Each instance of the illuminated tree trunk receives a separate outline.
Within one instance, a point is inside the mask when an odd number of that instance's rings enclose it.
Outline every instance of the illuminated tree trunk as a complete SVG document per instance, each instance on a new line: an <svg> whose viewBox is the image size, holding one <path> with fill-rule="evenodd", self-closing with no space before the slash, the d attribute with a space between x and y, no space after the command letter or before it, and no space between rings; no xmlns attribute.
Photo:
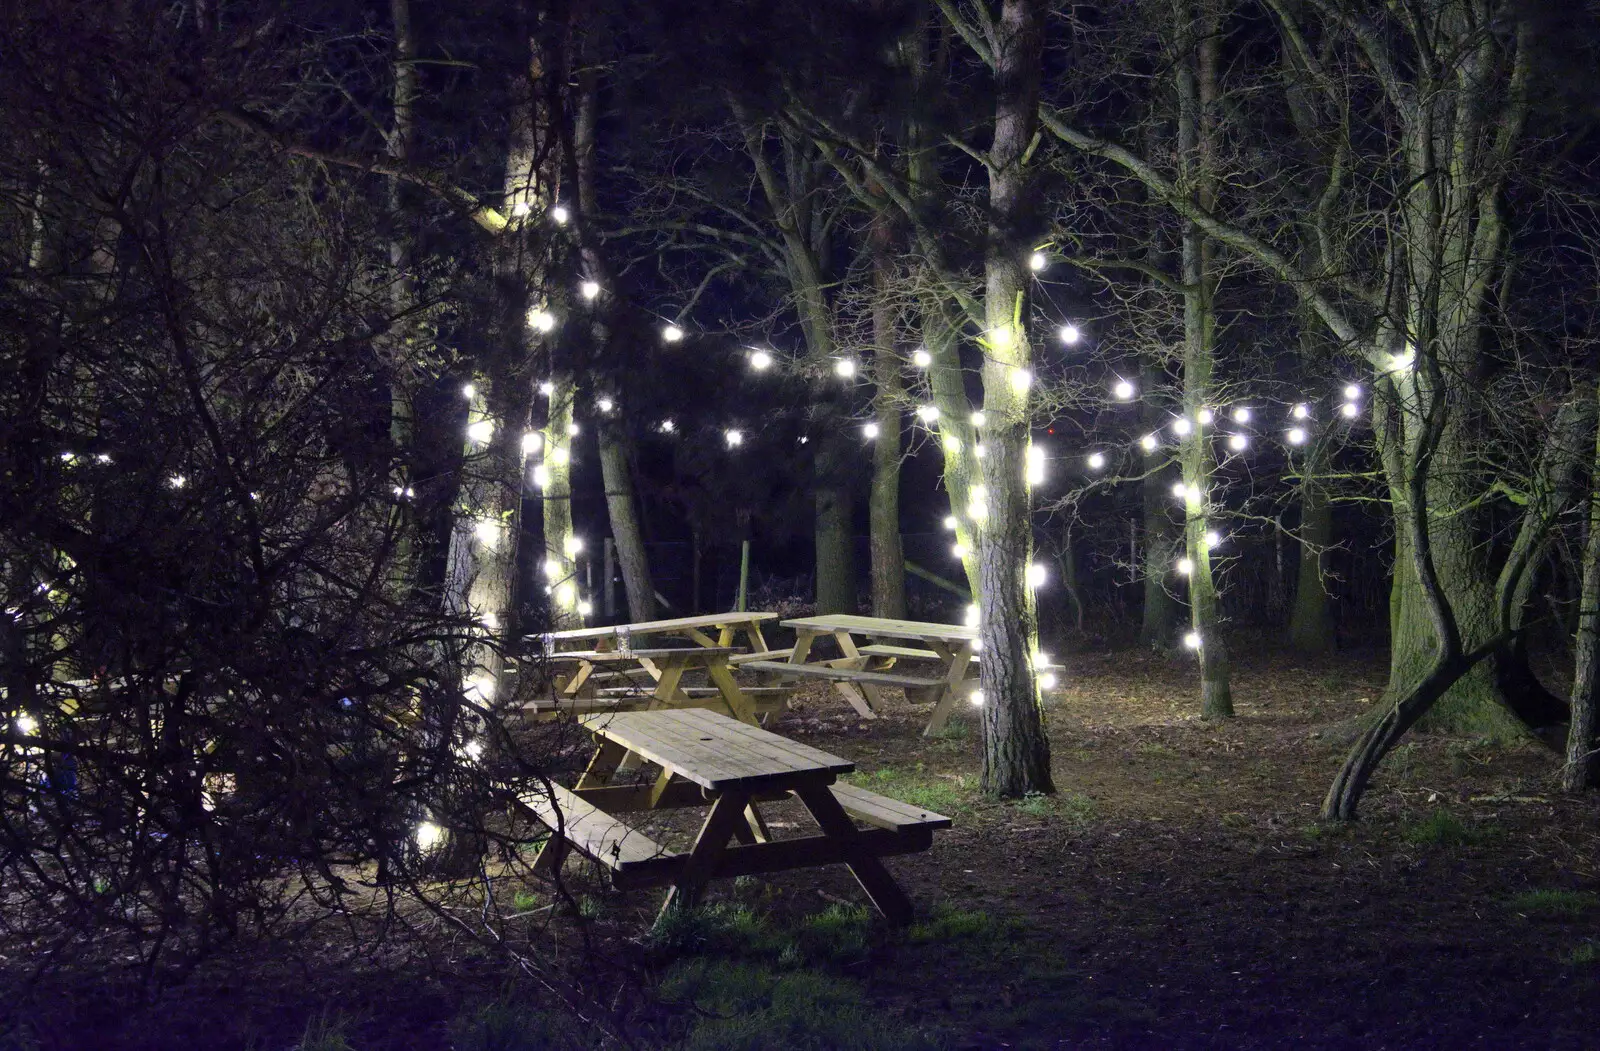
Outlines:
<svg viewBox="0 0 1600 1051"><path fill-rule="evenodd" d="M1140 569L1143 575L1143 597L1139 643L1142 648L1168 650L1173 644L1173 632L1178 620L1177 604L1167 588L1180 545L1174 536L1170 515L1172 473L1161 471L1169 454L1162 448L1142 452L1144 478L1141 484L1142 510L1142 547L1140 555ZM1158 433L1164 425L1163 413L1151 406L1141 410L1141 420L1146 433ZM1158 369L1148 366L1142 369L1140 391L1149 392L1157 390L1162 377Z"/></svg>
<svg viewBox="0 0 1600 1051"><path fill-rule="evenodd" d="M930 355L928 378L932 396L932 407L939 413L932 428L943 449L943 481L949 501L951 515L955 520L954 541L964 553L961 559L970 594L976 598L980 593L977 553L977 538L974 526L972 494L974 485L981 482L975 451L980 435L972 423L972 411L965 388L958 344L959 334L948 307L942 300L930 297L925 303L922 326L923 345Z"/></svg>
<svg viewBox="0 0 1600 1051"><path fill-rule="evenodd" d="M580 627L582 623L577 606L582 597L578 587L576 558L578 549L573 527L571 473L573 411L575 392L572 374L564 370L552 374L543 445L545 452L542 509L544 544L540 569L548 589L550 625L556 630Z"/></svg>
<svg viewBox="0 0 1600 1051"><path fill-rule="evenodd" d="M847 454L844 441L836 434L815 435L811 443L815 450L813 461L815 512L814 530L817 613L855 613L857 605L857 593L852 522L854 509L844 459Z"/></svg>
<svg viewBox="0 0 1600 1051"><path fill-rule="evenodd" d="M1032 792L1054 792L1048 745L1033 662L1037 636L1037 609L1027 577L1032 558L1030 488L1027 483L1031 425L1028 399L1032 378L1031 348L1025 325L1030 275L1028 229L1032 193L1025 160L1035 132L1046 4L1040 0L1003 0L990 36L996 97L993 140L989 152L989 221L985 258L985 318L983 380L986 454L980 461L985 492L971 494L976 520L979 583L983 749L982 787L990 796L1013 797Z"/></svg>
<svg viewBox="0 0 1600 1051"><path fill-rule="evenodd" d="M610 521L632 622L655 620L657 610L653 585L634 502L628 451L619 437L603 426L599 435L599 453Z"/></svg>
<svg viewBox="0 0 1600 1051"><path fill-rule="evenodd" d="M1600 745L1600 722L1597 718L1597 688L1600 684L1600 428L1597 428L1595 453L1591 463L1591 493L1588 499L1588 534L1584 546L1574 675L1570 698L1570 719L1561 784L1563 792L1577 793L1600 785L1600 762L1595 754Z"/></svg>
<svg viewBox="0 0 1600 1051"><path fill-rule="evenodd" d="M1313 453L1314 459L1308 461L1300 491L1301 520L1298 535L1298 568L1295 595L1290 615L1289 636L1292 648L1301 653L1317 655L1334 649L1333 631L1325 582L1324 562L1332 537L1332 510L1324 484L1317 477L1322 460Z"/></svg>
<svg viewBox="0 0 1600 1051"><path fill-rule="evenodd" d="M872 615L903 620L906 615L904 556L901 534L899 490L900 486L903 381L900 360L895 347L895 311L890 295L893 282L892 263L888 256L887 231L887 223L880 217L874 227L874 272L876 297L873 306L874 345L873 372L874 385L873 418L879 430L873 448L873 470L869 501Z"/></svg>

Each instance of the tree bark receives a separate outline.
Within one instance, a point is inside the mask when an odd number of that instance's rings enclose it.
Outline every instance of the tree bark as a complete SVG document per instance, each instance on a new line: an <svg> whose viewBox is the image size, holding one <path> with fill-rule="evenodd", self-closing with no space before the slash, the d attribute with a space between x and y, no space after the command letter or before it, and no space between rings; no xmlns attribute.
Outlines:
<svg viewBox="0 0 1600 1051"><path fill-rule="evenodd" d="M1310 655L1326 653L1335 647L1323 567L1324 559L1332 537L1332 511L1325 488L1315 476L1316 467L1308 461L1300 492L1301 523L1297 537L1299 550L1297 579L1289 629L1290 644L1295 651Z"/></svg>
<svg viewBox="0 0 1600 1051"><path fill-rule="evenodd" d="M1600 684L1600 428L1596 429L1596 449L1591 466L1591 494L1588 501L1588 532L1583 552L1578 622L1575 644L1575 668L1570 698L1570 717L1561 785L1564 792L1577 793L1600 785L1600 765L1595 750L1600 747L1600 721L1597 717L1596 687Z"/></svg>
<svg viewBox="0 0 1600 1051"><path fill-rule="evenodd" d="M1037 609L1027 576L1032 559L1031 492L1027 484L1032 354L1025 323L1030 278L1028 228L1033 195L1026 160L1036 127L1045 4L1040 0L1003 0L991 32L996 98L993 139L988 157L990 218L985 255L985 358L983 368L986 455L980 460L986 493L972 493L977 525L984 759L981 786L990 796L1013 797L1032 792L1054 792L1050 756L1033 661L1037 646Z"/></svg>
<svg viewBox="0 0 1600 1051"><path fill-rule="evenodd" d="M1162 471L1168 460L1168 452L1159 446L1154 450L1142 452L1144 477L1141 483L1143 543L1139 568L1143 575L1143 599L1138 642L1143 649L1170 650L1178 617L1177 603L1167 587L1180 546L1175 537L1170 515L1171 499L1171 473ZM1158 433L1164 425L1163 414L1146 402L1141 411L1141 423L1147 433ZM1142 369L1140 391L1150 392L1159 389L1161 374L1158 369L1148 365Z"/></svg>
<svg viewBox="0 0 1600 1051"><path fill-rule="evenodd" d="M815 449L814 457L816 605L818 613L855 613L857 608L857 593L852 522L853 516L853 498L844 475L842 441L836 434L818 435L812 442Z"/></svg>
<svg viewBox="0 0 1600 1051"><path fill-rule="evenodd" d="M600 460L610 522L627 598L630 618L634 623L656 619L657 611L653 585L641 531L635 510L627 447L609 427L602 427L598 436Z"/></svg>
<svg viewBox="0 0 1600 1051"><path fill-rule="evenodd" d="M873 417L879 431L873 448L873 471L869 499L869 522L873 616L903 620L906 616L904 553L901 535L899 495L901 464L902 403L904 392L900 358L895 347L895 311L890 296L893 283L892 262L888 254L887 233L875 229L874 273L876 297L873 306L874 348L874 374ZM886 226L886 221L880 217L877 226Z"/></svg>

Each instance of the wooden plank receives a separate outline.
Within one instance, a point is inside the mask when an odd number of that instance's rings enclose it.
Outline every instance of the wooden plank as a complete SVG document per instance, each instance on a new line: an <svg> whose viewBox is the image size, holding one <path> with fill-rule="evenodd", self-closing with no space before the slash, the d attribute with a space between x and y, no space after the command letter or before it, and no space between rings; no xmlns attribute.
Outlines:
<svg viewBox="0 0 1600 1051"><path fill-rule="evenodd" d="M952 823L950 818L849 784L837 783L829 788L848 814L875 826L899 831L913 828L942 829L949 828Z"/></svg>
<svg viewBox="0 0 1600 1051"><path fill-rule="evenodd" d="M555 663L570 663L577 662L604 663L634 661L643 659L658 660L681 656L699 656L708 657L718 655L726 657L742 652L742 648L689 646L685 647L636 648L628 653L617 651L566 651L547 656L543 660Z"/></svg>
<svg viewBox="0 0 1600 1051"><path fill-rule="evenodd" d="M842 682L855 682L905 688L922 688L942 686L945 679L934 677L917 677L896 674L810 664L795 664L784 662L753 662L743 665L744 669L770 673L780 677L801 677L823 679Z"/></svg>
<svg viewBox="0 0 1600 1051"><path fill-rule="evenodd" d="M955 642L972 641L978 637L978 629L961 625L911 621L842 614L793 619L780 622L780 626L819 633L843 631L873 637L919 639L942 639Z"/></svg>
<svg viewBox="0 0 1600 1051"><path fill-rule="evenodd" d="M793 647L788 649L772 650L764 650L732 654L729 658L730 665L737 666L756 660L786 660L793 656Z"/></svg>
<svg viewBox="0 0 1600 1051"><path fill-rule="evenodd" d="M662 634L689 629L718 628L725 626L743 627L777 619L778 613L752 611L700 615L618 625L574 629L529 635L528 640L539 641L547 637L555 642L607 638L613 638L624 629L635 635Z"/></svg>
<svg viewBox="0 0 1600 1051"><path fill-rule="evenodd" d="M774 783L786 778L826 783L855 768L853 762L703 709L675 709L584 717L581 722L592 731L713 791L761 783Z"/></svg>
<svg viewBox="0 0 1600 1051"><path fill-rule="evenodd" d="M523 793L518 799L542 821L581 853L619 872L632 866L668 855L670 851L559 785L550 784L548 794L538 789Z"/></svg>

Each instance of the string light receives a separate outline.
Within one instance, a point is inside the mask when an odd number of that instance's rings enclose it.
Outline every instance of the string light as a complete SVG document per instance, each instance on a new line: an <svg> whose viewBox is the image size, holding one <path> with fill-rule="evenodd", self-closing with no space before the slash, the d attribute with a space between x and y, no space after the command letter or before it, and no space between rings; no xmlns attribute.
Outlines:
<svg viewBox="0 0 1600 1051"><path fill-rule="evenodd" d="M580 433L580 425L576 422L570 422L567 426L566 430L568 437L577 437Z"/></svg>
<svg viewBox="0 0 1600 1051"><path fill-rule="evenodd" d="M558 466L564 466L570 462L570 453L567 448L560 446L552 446L549 453L549 458L552 463Z"/></svg>
<svg viewBox="0 0 1600 1051"><path fill-rule="evenodd" d="M1028 262L1030 269L1035 272L1040 272L1047 268L1049 260L1046 254L1040 251L1035 251L1030 256Z"/></svg>
<svg viewBox="0 0 1600 1051"><path fill-rule="evenodd" d="M1346 402L1341 407L1341 412L1344 417L1354 419L1360 415L1360 406L1354 402Z"/></svg>
<svg viewBox="0 0 1600 1051"><path fill-rule="evenodd" d="M661 421L659 428L662 433L671 434L675 432L675 424L673 420L669 418Z"/></svg>
<svg viewBox="0 0 1600 1051"><path fill-rule="evenodd" d="M964 617L964 625L970 628L977 628L980 623L980 619L981 615L979 606L974 603L968 605Z"/></svg>
<svg viewBox="0 0 1600 1051"><path fill-rule="evenodd" d="M393 489L393 495L399 499L409 499L415 496L414 491L411 487L396 485Z"/></svg>
<svg viewBox="0 0 1600 1051"><path fill-rule="evenodd" d="M1352 401L1358 400L1362 394L1362 387L1358 384L1352 383L1345 386L1343 390L1343 394L1346 399Z"/></svg>
<svg viewBox="0 0 1600 1051"><path fill-rule="evenodd" d="M932 361L931 354L923 347L919 347L913 352L912 359L913 365L919 368L926 368L930 366Z"/></svg>
<svg viewBox="0 0 1600 1051"><path fill-rule="evenodd" d="M752 350L748 356L748 363L753 371L764 371L772 365L773 361L772 356L766 351L758 348Z"/></svg>
<svg viewBox="0 0 1600 1051"><path fill-rule="evenodd" d="M1416 355L1415 347L1408 342L1402 352L1391 355L1387 371L1391 373L1409 372L1414 368Z"/></svg>
<svg viewBox="0 0 1600 1051"><path fill-rule="evenodd" d="M113 462L113 458L110 454L100 453L95 458L98 463L105 464L109 464Z"/></svg>
<svg viewBox="0 0 1600 1051"><path fill-rule="evenodd" d="M930 404L924 404L917 407L915 411L916 416L925 423L932 423L938 420L940 415L938 408Z"/></svg>
<svg viewBox="0 0 1600 1051"><path fill-rule="evenodd" d="M468 678L463 689L463 694L466 700L473 703L486 704L492 701L496 692L496 683L494 678L486 672L481 672Z"/></svg>
<svg viewBox="0 0 1600 1051"><path fill-rule="evenodd" d="M1183 481L1178 481L1172 487L1172 494L1179 499L1184 499L1187 495L1188 487Z"/></svg>
<svg viewBox="0 0 1600 1051"><path fill-rule="evenodd" d="M1213 411L1209 408L1201 408L1197 415L1198 423L1202 426L1209 426L1213 424L1215 417Z"/></svg>
<svg viewBox="0 0 1600 1051"><path fill-rule="evenodd" d="M577 612L580 617L588 618L593 612L593 607L592 602L585 600L580 600L577 604Z"/></svg>
<svg viewBox="0 0 1600 1051"><path fill-rule="evenodd" d="M869 422L863 425L862 430L864 437L869 440L876 439L880 434L880 425L875 422Z"/></svg>
<svg viewBox="0 0 1600 1051"><path fill-rule="evenodd" d="M520 200L515 202L512 208L512 213L514 217L522 218L528 216L531 212L531 205L526 200Z"/></svg>
<svg viewBox="0 0 1600 1051"><path fill-rule="evenodd" d="M1058 684L1058 676L1053 672L1048 671L1041 673L1038 679L1039 686L1041 690L1054 690Z"/></svg>
<svg viewBox="0 0 1600 1051"><path fill-rule="evenodd" d="M185 487L187 483L187 479L185 475L180 474L176 474L169 477L168 482L169 486L174 489L180 489Z"/></svg>
<svg viewBox="0 0 1600 1051"><path fill-rule="evenodd" d="M599 296L601 289L599 282L592 280L584 280L580 285L580 294L583 299L591 301L595 300Z"/></svg>
<svg viewBox="0 0 1600 1051"><path fill-rule="evenodd" d="M489 551L497 548L500 540L501 530L501 524L496 518L479 518L473 527L476 538L480 545Z"/></svg>
<svg viewBox="0 0 1600 1051"><path fill-rule="evenodd" d="M551 479L550 473L548 468L542 464L536 466L533 470L532 475L532 479L534 486L541 489L545 489L550 485Z"/></svg>
<svg viewBox="0 0 1600 1051"><path fill-rule="evenodd" d="M982 707L984 703L984 695L982 689L974 689L969 696L969 703L975 707Z"/></svg>
<svg viewBox="0 0 1600 1051"><path fill-rule="evenodd" d="M1204 533L1203 539L1205 546L1208 551L1214 549L1221 544L1222 540L1221 534L1214 530L1209 530Z"/></svg>
<svg viewBox="0 0 1600 1051"><path fill-rule="evenodd" d="M1097 471L1105 467L1106 462L1106 458L1103 453L1097 451L1090 454L1087 459L1087 464L1090 469Z"/></svg>
<svg viewBox="0 0 1600 1051"><path fill-rule="evenodd" d="M1061 326L1058 331L1058 339L1065 345L1073 345L1079 342L1081 338L1081 332L1077 326L1070 323L1066 323Z"/></svg>
<svg viewBox="0 0 1600 1051"><path fill-rule="evenodd" d="M1190 420L1186 417L1178 417L1171 423L1171 428L1176 435L1180 437L1186 437L1192 432L1193 426Z"/></svg>
<svg viewBox="0 0 1600 1051"><path fill-rule="evenodd" d="M419 849L425 852L432 851L440 845L446 836L443 828L431 821L423 821L417 825L414 835L415 841Z"/></svg>
<svg viewBox="0 0 1600 1051"><path fill-rule="evenodd" d="M1201 647L1202 642L1201 637L1197 632L1191 631L1184 636L1183 640L1183 644L1188 650L1198 651Z"/></svg>
<svg viewBox="0 0 1600 1051"><path fill-rule="evenodd" d="M1030 369L1018 367L1010 373L1010 382L1013 389L1018 393L1025 393L1031 388L1034 378L1034 373Z"/></svg>
<svg viewBox="0 0 1600 1051"><path fill-rule="evenodd" d="M555 317L549 311L542 308L532 308L528 313L528 324L541 333L548 333L552 331L556 322Z"/></svg>
<svg viewBox="0 0 1600 1051"><path fill-rule="evenodd" d="M475 385L471 383L465 383L461 389L462 396L469 400L473 399L477 393Z"/></svg>
<svg viewBox="0 0 1600 1051"><path fill-rule="evenodd" d="M982 523L987 518L987 488L983 484L971 487L967 509L968 515L974 522Z"/></svg>
<svg viewBox="0 0 1600 1051"><path fill-rule="evenodd" d="M663 341L672 344L680 342L684 337L684 332L677 324L669 323L662 328L661 335Z"/></svg>
<svg viewBox="0 0 1600 1051"><path fill-rule="evenodd" d="M1025 478L1029 485L1040 485L1045 481L1046 473L1046 460L1044 447L1030 443L1026 451Z"/></svg>
<svg viewBox="0 0 1600 1051"><path fill-rule="evenodd" d="M1187 576L1192 574L1194 567L1193 560L1187 557L1183 557L1178 560L1176 564L1176 570L1180 575Z"/></svg>
<svg viewBox="0 0 1600 1051"><path fill-rule="evenodd" d="M952 545L951 551L953 556L958 559L964 559L969 551L964 544L957 542Z"/></svg>
<svg viewBox="0 0 1600 1051"><path fill-rule="evenodd" d="M952 433L948 433L943 436L942 442L942 446L947 455L953 456L959 454L962 448L962 444L959 437Z"/></svg>
<svg viewBox="0 0 1600 1051"><path fill-rule="evenodd" d="M1291 414L1294 419L1301 420L1309 418L1310 412L1309 406L1304 403L1298 403L1291 409Z"/></svg>
<svg viewBox="0 0 1600 1051"><path fill-rule="evenodd" d="M1125 401L1130 400L1135 396L1136 390L1133 383L1125 379L1119 379L1113 388L1113 394L1117 399Z"/></svg>
<svg viewBox="0 0 1600 1051"><path fill-rule="evenodd" d="M839 377L848 379L855 376L857 369L857 364L853 359L847 358L837 360L834 366L834 371Z"/></svg>
<svg viewBox="0 0 1600 1051"><path fill-rule="evenodd" d="M958 528L959 522L955 515L947 515L943 520L943 525L946 530L954 531Z"/></svg>
<svg viewBox="0 0 1600 1051"><path fill-rule="evenodd" d="M467 741L462 747L461 751L464 756L472 762L476 762L480 760L484 750L484 746L482 742L478 740Z"/></svg>
<svg viewBox="0 0 1600 1051"><path fill-rule="evenodd" d="M1240 406L1233 409L1231 417L1234 422L1240 424L1246 424L1251 420L1252 414L1251 409L1246 406Z"/></svg>
<svg viewBox="0 0 1600 1051"><path fill-rule="evenodd" d="M466 433L469 440L480 445L487 444L493 439L494 431L494 424L492 420L484 419L472 423L466 428Z"/></svg>
<svg viewBox="0 0 1600 1051"><path fill-rule="evenodd" d="M521 444L524 456L530 456L538 453L543 445L543 435L537 431L531 430L524 433Z"/></svg>
<svg viewBox="0 0 1600 1051"><path fill-rule="evenodd" d="M1159 438L1157 434L1153 432L1143 436L1140 441L1140 445L1145 452L1153 452L1157 450L1159 446Z"/></svg>
<svg viewBox="0 0 1600 1051"><path fill-rule="evenodd" d="M550 209L549 215L554 222L559 225L564 225L570 220L570 212L565 206L558 204Z"/></svg>
<svg viewBox="0 0 1600 1051"><path fill-rule="evenodd" d="M25 712L18 715L14 721L14 726L17 732L24 736L32 736L37 733L38 725L36 718Z"/></svg>
<svg viewBox="0 0 1600 1051"><path fill-rule="evenodd" d="M577 598L576 586L569 581L561 584L555 589L555 596L558 607L569 608L575 605Z"/></svg>
<svg viewBox="0 0 1600 1051"><path fill-rule="evenodd" d="M574 535L570 535L563 541L563 547L565 555L570 559L575 559L584 549L584 542L581 537Z"/></svg>
<svg viewBox="0 0 1600 1051"><path fill-rule="evenodd" d="M741 446L743 442L743 436L740 430L734 429L729 429L725 431L725 440L727 447L732 448Z"/></svg>
<svg viewBox="0 0 1600 1051"><path fill-rule="evenodd" d="M550 381L545 381L540 384L539 389L540 394L545 397L552 397L554 393L554 384Z"/></svg>
<svg viewBox="0 0 1600 1051"><path fill-rule="evenodd" d="M1243 434L1234 434L1229 439L1228 444L1230 449L1234 451L1243 451L1249 446L1249 437Z"/></svg>
<svg viewBox="0 0 1600 1051"><path fill-rule="evenodd" d="M976 428L983 428L986 424L986 415L982 410L978 410L971 413L969 420L970 424Z"/></svg>
<svg viewBox="0 0 1600 1051"><path fill-rule="evenodd" d="M602 397L597 400L597 409L603 414L608 414L612 412L614 408L614 402L612 398L608 397Z"/></svg>
<svg viewBox="0 0 1600 1051"><path fill-rule="evenodd" d="M1306 429L1296 427L1291 429L1286 433L1286 438L1289 444L1298 446L1305 443L1308 437Z"/></svg>
<svg viewBox="0 0 1600 1051"><path fill-rule="evenodd" d="M982 460L986 455L986 445L981 442L976 442L973 449L975 458Z"/></svg>
<svg viewBox="0 0 1600 1051"><path fill-rule="evenodd" d="M1047 567L1043 563L1035 562L1029 565L1026 571L1026 582L1030 588L1036 589L1044 585L1048 577Z"/></svg>

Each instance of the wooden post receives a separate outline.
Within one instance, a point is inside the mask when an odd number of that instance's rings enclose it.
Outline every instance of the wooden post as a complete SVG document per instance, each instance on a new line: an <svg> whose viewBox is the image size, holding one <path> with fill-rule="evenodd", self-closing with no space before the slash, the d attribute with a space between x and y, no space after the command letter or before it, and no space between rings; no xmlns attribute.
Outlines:
<svg viewBox="0 0 1600 1051"><path fill-rule="evenodd" d="M739 580L737 594L734 608L734 612L745 612L747 608L747 595L750 548L750 541L746 539L741 542L741 554Z"/></svg>
<svg viewBox="0 0 1600 1051"><path fill-rule="evenodd" d="M614 541L612 537L608 536L603 539L603 573L604 577L602 610L605 617L610 620L615 618L615 596L614 592L615 558Z"/></svg>

